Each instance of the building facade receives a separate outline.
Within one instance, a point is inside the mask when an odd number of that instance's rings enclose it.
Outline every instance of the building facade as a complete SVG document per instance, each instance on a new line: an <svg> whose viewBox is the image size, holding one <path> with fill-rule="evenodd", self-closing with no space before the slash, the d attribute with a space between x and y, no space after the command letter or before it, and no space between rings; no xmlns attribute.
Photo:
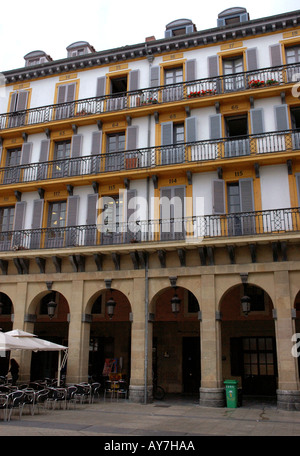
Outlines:
<svg viewBox="0 0 300 456"><path fill-rule="evenodd" d="M224 406L224 379L236 378L245 395L276 395L279 408L300 408L300 390L297 351L297 334L300 330L300 215L300 104L297 84L300 66L300 11L254 20L244 8L231 8L219 14L216 27L200 32L189 18L177 20L167 24L164 38L147 37L144 43L98 52L89 43L82 41L68 45L66 59L55 60L43 51L33 51L26 55L24 68L4 72L5 94L1 99L0 118L1 157L0 180L0 258L1 326L3 330L22 329L69 347L66 374L67 384L102 377L105 359L116 359L116 369L128 380L130 400L143 402L152 400L153 378L170 393L197 393L201 405ZM55 375L53 355L18 353L23 381ZM51 319L47 311L49 301L57 305ZM250 301L250 312L243 310L241 302Z"/></svg>

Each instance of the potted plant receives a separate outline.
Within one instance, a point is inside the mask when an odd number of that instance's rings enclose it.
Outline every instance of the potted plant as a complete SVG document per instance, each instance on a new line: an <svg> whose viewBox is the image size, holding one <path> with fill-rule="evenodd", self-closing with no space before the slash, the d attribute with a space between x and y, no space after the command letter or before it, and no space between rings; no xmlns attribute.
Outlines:
<svg viewBox="0 0 300 456"><path fill-rule="evenodd" d="M265 83L263 80L255 79L254 79L249 82L249 87L251 88L255 88L260 87L265 85Z"/></svg>
<svg viewBox="0 0 300 456"><path fill-rule="evenodd" d="M270 80L269 78L266 82L266 85L274 85L278 84L278 81L273 79L272 77Z"/></svg>

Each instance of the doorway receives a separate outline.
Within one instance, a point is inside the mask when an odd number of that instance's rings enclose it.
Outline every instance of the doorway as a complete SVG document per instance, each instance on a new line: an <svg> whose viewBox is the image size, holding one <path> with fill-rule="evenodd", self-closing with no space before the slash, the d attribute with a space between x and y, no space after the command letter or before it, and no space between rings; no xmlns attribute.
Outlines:
<svg viewBox="0 0 300 456"><path fill-rule="evenodd" d="M182 337L182 378L183 392L184 394L195 395L199 394L200 382L201 378L200 371L200 337Z"/></svg>

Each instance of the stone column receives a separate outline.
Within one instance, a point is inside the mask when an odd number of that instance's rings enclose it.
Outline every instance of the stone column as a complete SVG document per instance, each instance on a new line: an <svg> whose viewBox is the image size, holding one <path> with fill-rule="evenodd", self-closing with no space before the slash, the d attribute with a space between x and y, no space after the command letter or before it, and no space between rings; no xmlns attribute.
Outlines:
<svg viewBox="0 0 300 456"><path fill-rule="evenodd" d="M149 403L152 399L152 323L149 323L147 318L147 329L148 333L147 344L146 343L146 327L145 304L145 278L136 278L134 281L134 289L132 305L133 315L133 319L131 333L131 371L129 393L130 400L134 402L145 403L145 399ZM145 396L145 389L146 385L145 376L146 366L147 368L147 393ZM146 347L147 349L147 357L146 354Z"/></svg>
<svg viewBox="0 0 300 456"><path fill-rule="evenodd" d="M215 279L214 275L203 275L201 278L201 295L202 293L201 305L202 319L200 331L201 343L201 377L200 400L200 405L214 407L223 407L225 404L224 388L222 387L221 370L221 353L220 330L220 322L216 320L215 287Z"/></svg>
<svg viewBox="0 0 300 456"><path fill-rule="evenodd" d="M72 290L70 306L70 319L68 341L69 351L68 349L67 372L67 383L78 383L84 381L88 381L88 368L89 346L90 324L82 321L83 309L83 292L84 288L82 280L76 280L72 282Z"/></svg>
<svg viewBox="0 0 300 456"><path fill-rule="evenodd" d="M275 324L276 332L277 357L278 369L278 379L277 402L278 408L288 410L300 410L300 400L299 381L297 373L297 359L292 354L292 347L294 343L291 336L294 334L294 328L291 311L291 301L289 279L289 275L288 271L276 271L274 275L275 301L274 306L276 310L276 320Z"/></svg>

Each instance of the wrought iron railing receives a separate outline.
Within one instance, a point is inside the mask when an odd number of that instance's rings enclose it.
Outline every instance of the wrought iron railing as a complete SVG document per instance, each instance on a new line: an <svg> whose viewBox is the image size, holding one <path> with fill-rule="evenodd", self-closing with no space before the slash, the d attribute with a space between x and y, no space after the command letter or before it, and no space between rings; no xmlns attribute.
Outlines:
<svg viewBox="0 0 300 456"><path fill-rule="evenodd" d="M44 124L53 121L100 114L104 113L160 104L177 101L223 94L265 87L271 87L297 82L297 76L300 72L300 64L298 63L233 74L161 86L99 97L89 98L69 102L38 107L20 111L0 114L0 130L38 124Z"/></svg>
<svg viewBox="0 0 300 456"><path fill-rule="evenodd" d="M292 233L300 231L300 207L295 208L275 209L253 212L233 213L222 215L208 215L189 217L177 219L166 219L120 223L65 227L61 228L46 228L4 232L0 233L0 251L13 251L37 249L50 249L127 244L136 243L144 243L180 241L187 243L198 244L208 238L230 238L240 236L252 236L283 233Z"/></svg>
<svg viewBox="0 0 300 456"><path fill-rule="evenodd" d="M296 150L300 150L300 131L295 130L279 131L261 134L230 138L221 138L217 140L205 140L189 143L139 149L114 153L84 156L68 159L26 164L4 168L0 168L0 185L5 185L26 182L83 176L110 172L149 168L186 163L190 164L212 160L222 160L236 157L259 156L267 154L283 152L287 154Z"/></svg>

